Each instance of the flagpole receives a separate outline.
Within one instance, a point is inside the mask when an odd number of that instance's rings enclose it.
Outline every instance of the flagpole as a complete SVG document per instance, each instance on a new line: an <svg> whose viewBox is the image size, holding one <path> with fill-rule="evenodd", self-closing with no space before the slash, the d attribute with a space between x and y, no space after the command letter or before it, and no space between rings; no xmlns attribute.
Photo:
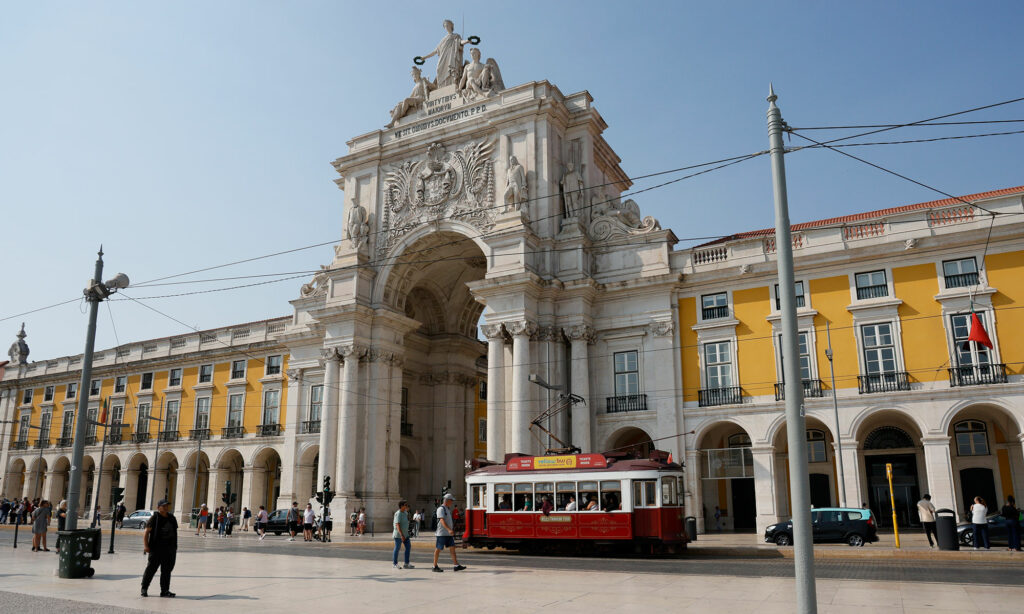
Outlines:
<svg viewBox="0 0 1024 614"><path fill-rule="evenodd" d="M101 447L100 463L96 481L95 493L93 501L93 507L94 515L91 526L95 527L99 525L99 514L95 512L97 506L99 506L99 499L101 490L101 486L106 443L109 433L109 419L108 404L109 398L103 400L103 419L95 424L104 427L103 441Z"/></svg>

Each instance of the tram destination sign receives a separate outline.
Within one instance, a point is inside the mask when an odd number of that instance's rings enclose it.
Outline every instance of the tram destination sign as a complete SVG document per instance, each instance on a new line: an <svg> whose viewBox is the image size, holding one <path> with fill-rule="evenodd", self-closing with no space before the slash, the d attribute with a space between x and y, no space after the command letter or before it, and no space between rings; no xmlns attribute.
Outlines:
<svg viewBox="0 0 1024 614"><path fill-rule="evenodd" d="M508 462L506 466L508 471L546 470L595 469L607 467L607 459L601 454L581 454L577 455L542 456L534 457L519 457Z"/></svg>

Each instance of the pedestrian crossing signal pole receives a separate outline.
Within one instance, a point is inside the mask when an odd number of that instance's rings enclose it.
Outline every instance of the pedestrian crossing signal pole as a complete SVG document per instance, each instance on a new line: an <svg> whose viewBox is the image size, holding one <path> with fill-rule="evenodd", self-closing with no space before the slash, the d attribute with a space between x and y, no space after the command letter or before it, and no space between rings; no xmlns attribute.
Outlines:
<svg viewBox="0 0 1024 614"><path fill-rule="evenodd" d="M895 546L897 549L901 548L899 534L895 504L892 477L892 463L886 463L886 471L889 487L890 499L895 540Z"/></svg>
<svg viewBox="0 0 1024 614"><path fill-rule="evenodd" d="M782 345L786 426L787 431L791 494L797 610L801 614L817 614L807 456L803 452L806 446L802 376L799 361L797 322L791 231L789 218L782 133L786 127L776 103L777 97L770 85L768 121L775 210L777 259L780 307L782 323Z"/></svg>

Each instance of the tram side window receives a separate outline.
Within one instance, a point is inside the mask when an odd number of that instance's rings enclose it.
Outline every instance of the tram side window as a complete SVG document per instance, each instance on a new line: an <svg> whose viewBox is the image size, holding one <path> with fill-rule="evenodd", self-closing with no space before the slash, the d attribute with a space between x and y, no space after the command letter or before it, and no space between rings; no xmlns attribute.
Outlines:
<svg viewBox="0 0 1024 614"><path fill-rule="evenodd" d="M514 489L514 507L515 511L533 511L533 484L515 484Z"/></svg>
<svg viewBox="0 0 1024 614"><path fill-rule="evenodd" d="M673 477L662 477L662 505L667 506L674 506L678 504L676 489L677 478Z"/></svg>
<svg viewBox="0 0 1024 614"><path fill-rule="evenodd" d="M542 511L542 503L545 497L550 501L553 502L554 498L554 483L537 483L535 486L535 492L534 511Z"/></svg>
<svg viewBox="0 0 1024 614"><path fill-rule="evenodd" d="M482 509L486 507L485 489L485 485L472 485L472 507L478 509Z"/></svg>
<svg viewBox="0 0 1024 614"><path fill-rule="evenodd" d="M558 482L556 485L556 494L555 509L559 511L578 511L578 501L576 497L576 486L575 482Z"/></svg>
<svg viewBox="0 0 1024 614"><path fill-rule="evenodd" d="M608 512L621 510L621 482L617 480L613 481L600 481L601 499L601 510Z"/></svg>
<svg viewBox="0 0 1024 614"><path fill-rule="evenodd" d="M508 483L495 484L495 509L499 511L512 511L512 497L513 491L512 484Z"/></svg>
<svg viewBox="0 0 1024 614"><path fill-rule="evenodd" d="M634 508L653 507L657 507L656 488L656 480L637 480L633 482L633 497Z"/></svg>
<svg viewBox="0 0 1024 614"><path fill-rule="evenodd" d="M584 511L598 511L600 507L598 496L598 485L596 481L582 481L578 483L579 496L578 501L578 509Z"/></svg>

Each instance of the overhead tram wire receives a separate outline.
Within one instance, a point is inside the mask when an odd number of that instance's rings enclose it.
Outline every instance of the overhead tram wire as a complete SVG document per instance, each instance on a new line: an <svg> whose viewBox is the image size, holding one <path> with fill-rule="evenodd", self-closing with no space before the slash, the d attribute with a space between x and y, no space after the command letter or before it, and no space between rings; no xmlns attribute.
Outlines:
<svg viewBox="0 0 1024 614"><path fill-rule="evenodd" d="M832 130L855 129L891 128L908 127L928 127L932 126L936 127L947 126L995 124L1004 123L1024 123L1024 119L1005 119L1001 120L983 120L952 122L937 122L906 124L878 124L835 126L819 126L793 127L794 130L808 131L809 130Z"/></svg>
<svg viewBox="0 0 1024 614"><path fill-rule="evenodd" d="M842 148L866 146L893 145L923 143L952 140L959 140L988 137L1024 134L1024 130L964 135L902 140L858 143L844 143L829 146L835 148ZM823 146L815 145L808 145L803 147L787 148L786 153L792 153L805 149L815 149Z"/></svg>

